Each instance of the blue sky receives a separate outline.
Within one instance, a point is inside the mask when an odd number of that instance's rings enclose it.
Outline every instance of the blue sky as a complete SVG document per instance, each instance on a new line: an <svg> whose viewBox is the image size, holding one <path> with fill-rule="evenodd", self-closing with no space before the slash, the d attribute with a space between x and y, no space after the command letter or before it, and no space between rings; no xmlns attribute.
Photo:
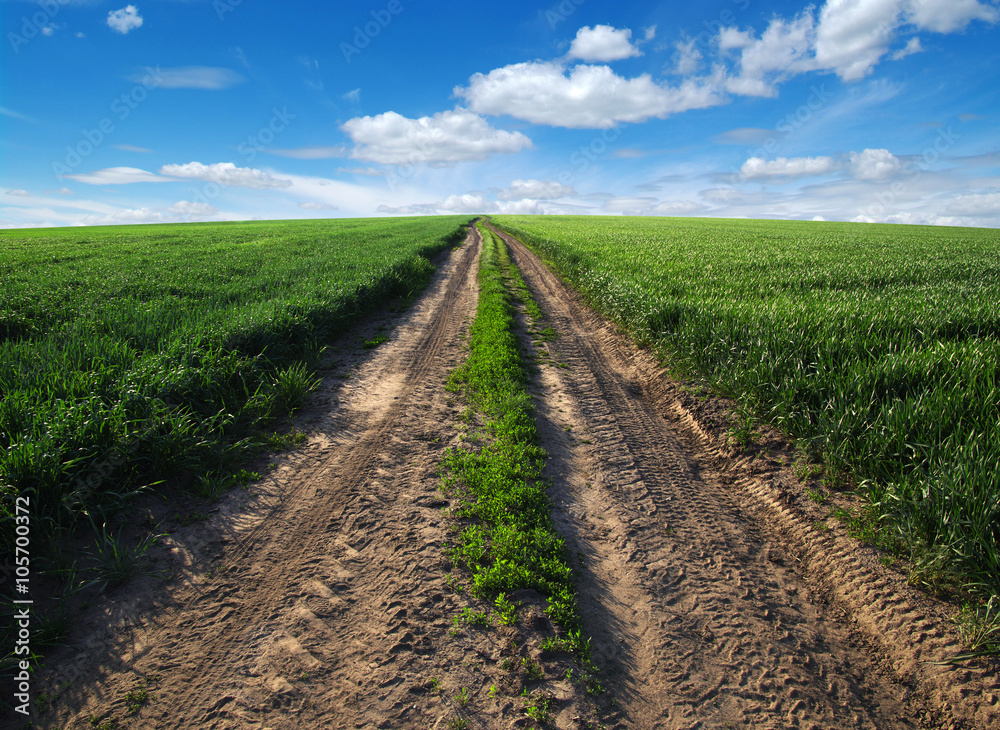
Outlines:
<svg viewBox="0 0 1000 730"><path fill-rule="evenodd" d="M716 216L1000 226L1000 2L996 0L828 0L815 3L736 0L631 4L586 0L442 5L405 0L323 3L246 0L138 0L135 5L95 0L0 0L3 40L0 74L0 227L490 212Z"/></svg>

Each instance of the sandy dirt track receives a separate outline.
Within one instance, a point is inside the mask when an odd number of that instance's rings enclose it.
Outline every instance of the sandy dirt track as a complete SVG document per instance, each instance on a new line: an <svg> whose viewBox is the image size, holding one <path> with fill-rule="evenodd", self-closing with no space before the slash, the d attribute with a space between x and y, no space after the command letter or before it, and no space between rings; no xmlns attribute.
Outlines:
<svg viewBox="0 0 1000 730"><path fill-rule="evenodd" d="M472 728L528 727L521 690L542 693L552 701L552 726L564 728L839 727L994 727L1000 724L1000 685L986 663L968 667L935 666L961 649L941 607L917 594L839 532L815 527L825 513L807 501L787 462L788 447L771 434L752 458L725 445L716 401L695 398L667 378L647 353L638 351L580 303L525 247L509 239L515 260L558 338L541 346L533 388L559 528L578 559L584 621L608 693L594 699L564 675L570 659L543 655L536 644L552 628L527 593L520 626L478 630L452 622L474 600L449 588L448 525L437 470L445 447L460 445L462 401L444 389L448 373L464 359L465 335L475 311L479 239L474 230L464 244L442 258L431 286L401 318L382 314L335 345L325 382L301 417L310 442L298 452L283 457L255 492L227 496L212 520L175 530L160 560L174 580L139 579L86 611L66 648L50 656L52 708L38 719L42 727L90 727L115 721L120 728L446 728L461 717ZM545 668L545 681L529 681L515 670L528 658ZM379 326L390 340L369 354L357 344ZM127 700L141 682L149 701L136 709Z"/></svg>

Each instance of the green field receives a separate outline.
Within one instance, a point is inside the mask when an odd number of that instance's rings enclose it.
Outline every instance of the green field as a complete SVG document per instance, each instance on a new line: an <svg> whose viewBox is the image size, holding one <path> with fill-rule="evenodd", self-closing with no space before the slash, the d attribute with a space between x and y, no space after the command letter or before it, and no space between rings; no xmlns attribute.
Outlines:
<svg viewBox="0 0 1000 730"><path fill-rule="evenodd" d="M494 222L532 246L597 308L690 373L697 373L741 402L742 408L796 436L806 452L823 459L829 472L852 474L873 506L856 526L869 540L913 558L915 580L941 585L955 582L993 594L1000 589L1000 298L1000 232L986 229L746 220L548 216L494 216Z"/></svg>
<svg viewBox="0 0 1000 730"><path fill-rule="evenodd" d="M72 526L82 513L116 509L135 488L180 474L219 480L260 447L261 429L299 403L314 381L311 371L323 346L351 323L393 297L410 297L425 286L434 268L427 258L458 241L470 216L75 228L0 232L0 518L3 552L12 547L14 496L30 496L34 540Z"/></svg>

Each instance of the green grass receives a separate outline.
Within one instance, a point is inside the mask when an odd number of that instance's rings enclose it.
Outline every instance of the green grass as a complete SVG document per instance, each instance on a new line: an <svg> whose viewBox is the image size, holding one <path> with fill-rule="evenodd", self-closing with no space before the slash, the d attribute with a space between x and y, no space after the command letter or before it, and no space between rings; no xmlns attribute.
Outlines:
<svg viewBox="0 0 1000 730"><path fill-rule="evenodd" d="M17 495L30 497L33 541L75 524L84 513L114 512L137 488L184 473L202 477L194 481L211 493L239 464L277 439L261 432L274 419L297 409L319 380L313 373L325 342L377 306L394 297L410 298L425 286L433 270L428 258L458 240L467 217L412 218L73 228L0 232L0 489L0 555L12 548L14 500Z"/></svg>
<svg viewBox="0 0 1000 730"><path fill-rule="evenodd" d="M640 343L651 344L681 369L701 375L759 417L799 439L809 457L823 460L827 474L853 473L872 506L880 541L913 558L917 582L956 584L990 594L1000 591L1000 387L1000 233L986 229L746 220L496 216L495 222L530 245L599 310L627 328ZM733 436L739 441L752 437L752 420L744 417Z"/></svg>
<svg viewBox="0 0 1000 730"><path fill-rule="evenodd" d="M505 245L485 230L479 275L480 295L475 319L471 327L468 360L450 377L449 388L463 390L471 405L484 417L480 450L450 449L445 456L445 490L455 498L454 515L462 520L459 537L452 556L470 570L475 594L497 606L506 622L516 620L516 608L506 596L520 589L534 589L549 599L546 611L555 623L579 637L580 620L574 582L563 541L556 535L542 473L546 455L540 446L531 399L524 389L528 381L514 328L514 307L508 284L515 278Z"/></svg>

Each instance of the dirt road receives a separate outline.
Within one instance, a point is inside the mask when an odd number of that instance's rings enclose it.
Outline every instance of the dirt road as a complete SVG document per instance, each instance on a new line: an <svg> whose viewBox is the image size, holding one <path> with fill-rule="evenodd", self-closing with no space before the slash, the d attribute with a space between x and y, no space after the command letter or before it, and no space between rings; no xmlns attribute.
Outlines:
<svg viewBox="0 0 1000 730"><path fill-rule="evenodd" d="M43 727L332 728L529 727L520 690L538 690L552 701L552 726L652 728L725 727L987 727L998 721L999 686L987 667L960 669L927 664L959 649L938 611L834 531L818 529L777 441L767 441L769 456L750 459L724 447L705 406L666 380L658 367L584 307L522 245L509 240L515 259L558 339L546 344L533 388L553 486L556 520L580 564L580 605L608 693L593 699L564 672L568 659L550 660L535 646L546 620L528 604L521 626L475 629L453 619L473 603L467 592L455 592L447 556L448 524L437 471L445 447L461 443L463 403L443 388L448 374L464 358L464 337L475 310L479 241L475 234L442 261L432 285L402 319L383 315L337 344L323 386L301 418L310 440L300 452L282 458L256 493L229 496L212 519L173 531L161 560L175 580L144 579L86 610L67 648L52 656L51 707L38 719ZM530 682L513 671L530 659L544 668L546 681ZM369 354L357 342L380 326L390 340Z"/></svg>

